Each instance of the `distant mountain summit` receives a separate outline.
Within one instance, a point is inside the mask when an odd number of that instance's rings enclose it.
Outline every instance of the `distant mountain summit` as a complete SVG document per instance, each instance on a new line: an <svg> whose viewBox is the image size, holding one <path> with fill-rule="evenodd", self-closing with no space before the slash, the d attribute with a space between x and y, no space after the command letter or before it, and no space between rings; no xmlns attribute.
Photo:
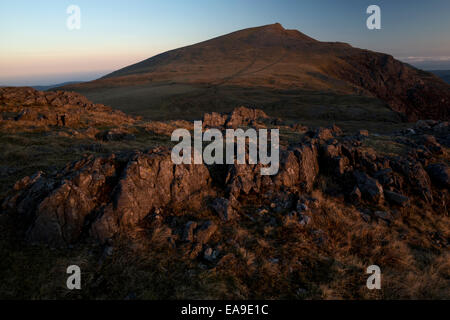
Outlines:
<svg viewBox="0 0 450 320"><path fill-rule="evenodd" d="M304 90L314 92L332 92L342 95L360 95L379 98L393 110L403 115L407 120L428 119L448 120L450 116L450 86L433 74L420 70L396 60L390 55L354 48L348 44L337 42L320 42L296 30L287 30L277 23L269 25L241 30L193 45L166 52L112 73L98 80L64 88L81 92L94 100L98 98L100 102L114 105L115 100L124 103L131 100L127 94L132 91L123 88L150 87L168 83L182 85L205 85L212 90L227 87L247 89L256 88L265 92L276 90ZM146 96L141 89L139 101L151 101L151 96ZM94 96L98 89L104 93L106 87L109 91L105 94ZM153 104L152 108L159 107Z"/></svg>
<svg viewBox="0 0 450 320"><path fill-rule="evenodd" d="M207 79L214 82L225 80L229 82L242 82L237 79L259 80L265 82L264 78L273 71L289 66L284 71L288 71L292 63L297 64L297 69L301 68L299 54L305 60L307 55L326 53L332 47L342 49L352 48L347 44L320 42L296 30L287 30L277 23L269 25L241 30L193 45L166 52L125 68L119 70L103 77L103 79L160 72L169 72L173 73L170 78L179 78L185 81L203 81ZM249 81L249 86L257 83Z"/></svg>

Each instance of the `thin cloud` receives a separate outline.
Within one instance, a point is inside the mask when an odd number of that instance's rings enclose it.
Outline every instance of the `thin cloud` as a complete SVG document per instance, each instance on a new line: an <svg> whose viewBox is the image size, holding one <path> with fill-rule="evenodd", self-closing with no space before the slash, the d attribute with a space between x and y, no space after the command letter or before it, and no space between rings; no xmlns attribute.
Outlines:
<svg viewBox="0 0 450 320"><path fill-rule="evenodd" d="M407 57L399 57L398 59L402 61L409 62L441 62L450 61L450 56L432 56L434 57L426 56L409 56Z"/></svg>

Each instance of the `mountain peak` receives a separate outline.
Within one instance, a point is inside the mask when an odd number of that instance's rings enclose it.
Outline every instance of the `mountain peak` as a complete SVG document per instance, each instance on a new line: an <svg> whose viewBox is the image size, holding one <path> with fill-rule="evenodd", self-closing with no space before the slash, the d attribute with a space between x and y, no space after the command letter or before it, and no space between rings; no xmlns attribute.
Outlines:
<svg viewBox="0 0 450 320"><path fill-rule="evenodd" d="M403 113L412 121L418 118L433 119L448 119L450 112L448 105L450 98L449 86L429 74L421 73L384 54L354 48L347 44L332 42L320 42L296 30L285 29L279 22L267 25L254 27L237 31L195 44L163 53L112 73L98 81L77 86L85 88L99 86L105 87L167 82L194 85L207 85L213 87L227 87L285 89L294 89L320 91L334 90L339 93L352 94L356 92L370 93L389 104L394 111ZM106 104L114 104L116 101L104 100Z"/></svg>
<svg viewBox="0 0 450 320"><path fill-rule="evenodd" d="M263 28L269 28L278 30L282 30L282 31L286 30L280 23L276 22L277 23L267 25L262 27Z"/></svg>
<svg viewBox="0 0 450 320"><path fill-rule="evenodd" d="M241 32L247 35L247 31L253 31L253 33L259 33L267 39L267 37L274 36L290 38L292 40L297 39L295 40L300 40L308 42L318 42L318 41L308 36L297 30L293 29L287 29L283 27L280 23L276 22L276 23L266 25L258 27L241 30L236 32Z"/></svg>

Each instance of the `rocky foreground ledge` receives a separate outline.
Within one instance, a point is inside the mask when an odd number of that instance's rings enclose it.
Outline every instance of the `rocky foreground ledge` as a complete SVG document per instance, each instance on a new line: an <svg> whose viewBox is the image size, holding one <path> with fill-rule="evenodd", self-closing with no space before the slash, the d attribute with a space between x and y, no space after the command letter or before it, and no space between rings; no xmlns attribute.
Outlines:
<svg viewBox="0 0 450 320"><path fill-rule="evenodd" d="M272 224L270 216L274 213L283 215L281 224L296 224L301 228L320 215L314 193L316 189L359 210L362 219L389 223L408 212L410 206L426 208L437 215L446 215L449 202L450 170L448 166L448 154L450 126L447 122L419 121L414 127L397 134L393 139L410 146L410 151L404 155L378 154L374 149L365 147L362 143L369 133L363 130L355 135L346 135L337 127L311 129L294 124L289 130L304 132L295 142L283 147L280 153L280 170L276 176L261 176L259 165L173 165L169 149L161 147L144 152L123 152L104 157L91 156L67 165L64 169L52 174L40 172L18 181L2 205L3 210L19 218L27 229L26 236L29 241L61 247L88 240L104 243L120 234L133 234L142 224L170 225L170 237L175 245L193 241L192 256L200 253L216 230L228 224L239 223L240 219L256 219L262 215ZM204 116L208 126L221 128L243 123L252 126L262 125L256 120L269 118L261 111L240 108L238 112L227 115L213 114ZM181 223L173 223L172 217L197 217ZM248 112L251 119L243 119ZM214 217L205 221L204 216ZM209 257L215 253L209 249Z"/></svg>

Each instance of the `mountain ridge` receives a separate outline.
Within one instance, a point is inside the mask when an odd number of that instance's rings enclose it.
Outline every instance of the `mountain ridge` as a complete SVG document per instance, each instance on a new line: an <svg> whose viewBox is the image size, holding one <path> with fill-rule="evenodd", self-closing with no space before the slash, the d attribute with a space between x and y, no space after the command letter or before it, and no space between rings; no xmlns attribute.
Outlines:
<svg viewBox="0 0 450 320"><path fill-rule="evenodd" d="M344 95L354 94L378 98L387 103L392 110L401 114L408 120L413 121L420 119L437 119L448 120L450 116L450 86L433 74L420 70L394 59L391 55L355 48L346 43L334 42L320 42L296 30L286 30L279 23L237 31L192 45L168 51L111 73L100 79L87 83L62 88L78 91L96 99L88 94L104 88L132 88L138 86L152 86L164 83L197 85L205 85L213 89L213 93L220 87L232 86L247 90L251 88L262 88L264 94L271 90L298 90L334 92ZM125 97L127 93L119 93L117 98ZM144 95L142 101L152 98ZM111 104L111 100L98 102ZM186 106L174 105L184 110ZM189 101L195 104L195 98ZM160 108L157 104L151 108Z"/></svg>

